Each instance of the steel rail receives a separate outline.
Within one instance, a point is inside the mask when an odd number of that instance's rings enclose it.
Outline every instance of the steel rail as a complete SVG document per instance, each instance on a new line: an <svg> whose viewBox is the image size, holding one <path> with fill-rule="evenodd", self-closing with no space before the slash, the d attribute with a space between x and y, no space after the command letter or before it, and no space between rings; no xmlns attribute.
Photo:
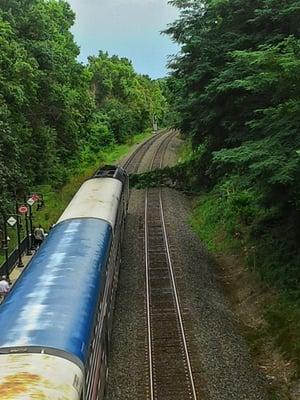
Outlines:
<svg viewBox="0 0 300 400"><path fill-rule="evenodd" d="M182 315L177 287L175 277L173 265L170 252L168 237L166 228L162 196L162 191L160 187L159 194L160 209L161 215L161 219L163 227L164 238L166 251L167 252L169 269L172 280L173 287L176 304L177 311L183 340L186 359L188 366L189 373L193 394L194 400L197 400L197 396L191 364L187 343ZM162 168L164 154L163 154L160 161L160 168Z"/></svg>
<svg viewBox="0 0 300 400"><path fill-rule="evenodd" d="M191 364L187 343L182 315L179 298L178 292L176 284L173 265L172 263L167 234L164 214L162 196L162 192L160 189L159 193L160 209L164 236L165 246L167 254L168 264L172 282L173 291L176 303L177 313L179 320L182 338L183 341L186 360L188 367L190 382L192 387L193 397L194 400L197 400L197 396Z"/></svg>
<svg viewBox="0 0 300 400"><path fill-rule="evenodd" d="M150 146L159 138L164 136L165 135L169 134L169 132L165 133L163 130L162 132L150 137L150 138L138 145L138 146L129 157L129 158L125 160L122 164L123 168L126 169L127 169L137 155L142 155L141 156L141 158L143 157ZM140 154L140 153L142 149L145 150ZM137 167L138 169L138 165L139 165L138 163Z"/></svg>
<svg viewBox="0 0 300 400"><path fill-rule="evenodd" d="M189 392L189 397L195 400L197 400L197 395L194 380L188 348L180 304L180 303L170 251L166 228L162 197L162 190L159 188L159 203L160 217L163 233L163 237L164 245L171 284L170 284L175 302L176 315L179 322L180 333L184 349L184 355L188 371L188 378L186 371L185 374L189 381L191 386L192 396ZM150 400L155 400L155 387L153 379L154 375L153 366L154 362L153 357L153 341L152 332L153 328L151 318L151 289L149 263L149 243L148 220L148 202L149 190L146 188L145 197L145 226L144 230L145 250L145 270L146 292L147 328L147 348L149 360L149 374L150 396ZM164 140L161 143L153 157L150 168L153 169L153 165L163 146L168 144L172 139L173 135L172 134ZM159 166L162 167L165 150L165 148L161 155Z"/></svg>
<svg viewBox="0 0 300 400"><path fill-rule="evenodd" d="M146 189L145 196L145 211L144 218L145 222L144 227L145 252L145 271L146 275L145 279L146 283L146 297L147 319L147 328L148 326L147 342L149 362L149 372L150 394L150 400L154 400L154 394L153 371L152 343L151 328L151 322L150 299L150 288L149 265L149 258L148 243L149 243L148 234L148 189ZM167 133L165 138L160 144L154 155L150 166L150 170L154 169L153 168L154 162L157 155L165 143L170 138L174 135L173 132L171 134Z"/></svg>
<svg viewBox="0 0 300 400"><path fill-rule="evenodd" d="M149 256L148 245L149 241L148 236L148 189L146 189L145 200L145 217L144 215L145 221L144 233L145 247L145 271L146 277L145 275L146 287L146 297L147 319L147 342L149 362L149 373L150 395L150 400L154 400L154 392L153 373L153 369L152 346L151 323L150 298L150 287L149 264Z"/></svg>

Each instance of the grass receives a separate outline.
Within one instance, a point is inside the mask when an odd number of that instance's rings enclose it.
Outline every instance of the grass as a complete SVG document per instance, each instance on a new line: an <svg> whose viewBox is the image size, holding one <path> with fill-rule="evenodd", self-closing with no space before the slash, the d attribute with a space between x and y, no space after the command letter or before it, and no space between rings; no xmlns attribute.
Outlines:
<svg viewBox="0 0 300 400"><path fill-rule="evenodd" d="M200 239L204 241L211 252L216 253L230 254L238 248L239 242L232 237L228 233L224 228L226 223L222 214L220 211L220 206L219 199L212 194L208 194L202 194L194 211L190 221L193 228Z"/></svg>
<svg viewBox="0 0 300 400"><path fill-rule="evenodd" d="M300 376L300 306L299 302L294 302L286 296L280 296L275 303L268 306L266 310L265 316L268 323L268 330L267 334L274 336L276 343L281 349L284 354L296 365L298 379Z"/></svg>
<svg viewBox="0 0 300 400"><path fill-rule="evenodd" d="M191 218L190 223L200 239L204 241L210 251L217 255L235 255L244 262L245 267L252 271L261 279L264 278L261 269L267 268L263 265L259 265L260 260L256 260L254 242L247 237L247 226L243 226L237 216L237 213L226 210L229 207L225 200L220 201L220 198L213 193L205 193L200 198L195 208ZM278 290L272 298L272 303L266 306L264 312L265 326L256 328L246 336L253 354L256 355L263 350L264 344L269 343L271 339L276 345L285 359L292 362L296 369L295 374L296 379L300 377L300 301L291 296L288 292ZM265 279L264 284L267 291L269 286L274 292L274 286ZM270 398L277 400L276 387ZM269 252L269 248L265 246L265 252ZM268 259L269 255L265 253L264 258Z"/></svg>
<svg viewBox="0 0 300 400"><path fill-rule="evenodd" d="M181 146L179 148L177 154L177 159L179 163L182 162L188 161L190 159L192 152L192 145L190 141L189 140L185 140Z"/></svg>
<svg viewBox="0 0 300 400"><path fill-rule="evenodd" d="M56 222L64 210L84 181L88 178L102 165L116 163L129 152L132 146L142 141L151 136L151 130L147 130L147 131L131 138L126 144L110 146L101 151L93 161L78 166L71 172L68 180L61 188L57 189L48 184L37 186L31 189L32 192L42 193L44 198L45 206L42 210L36 212L36 206L33 206L33 225L36 226L40 224L47 231L51 225ZM10 252L14 250L17 245L16 228L8 228L8 234L10 238L9 248ZM22 237L25 237L24 220L22 216ZM5 260L3 253L0 256L0 266Z"/></svg>

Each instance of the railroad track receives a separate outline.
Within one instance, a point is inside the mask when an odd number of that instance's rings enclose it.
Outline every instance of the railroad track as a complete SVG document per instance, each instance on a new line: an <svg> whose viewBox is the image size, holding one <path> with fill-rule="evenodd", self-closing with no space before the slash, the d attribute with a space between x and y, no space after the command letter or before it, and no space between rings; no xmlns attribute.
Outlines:
<svg viewBox="0 0 300 400"><path fill-rule="evenodd" d="M137 172L140 164L143 158L151 146L161 137L167 136L171 134L168 130L167 132L162 131L162 132L151 137L138 146L135 150L129 157L126 161L122 163L123 168L127 169L125 170L131 170L127 172L133 173Z"/></svg>
<svg viewBox="0 0 300 400"><path fill-rule="evenodd" d="M192 368L179 296L168 242L161 189L146 189L145 198L145 216L144 231L146 299L145 303L146 339L145 345L147 365L147 373L146 396L147 400L198 400L194 376ZM162 141L152 161L151 168L162 167L164 154L174 135L171 134Z"/></svg>

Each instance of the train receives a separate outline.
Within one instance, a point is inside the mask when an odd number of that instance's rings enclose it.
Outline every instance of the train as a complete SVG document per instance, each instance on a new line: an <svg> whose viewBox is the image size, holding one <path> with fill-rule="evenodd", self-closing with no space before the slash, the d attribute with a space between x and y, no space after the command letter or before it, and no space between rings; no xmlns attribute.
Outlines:
<svg viewBox="0 0 300 400"><path fill-rule="evenodd" d="M21 275L0 307L0 400L27 400L31 399L56 400L99 400L104 397L110 339L112 327L112 316L121 256L121 245L124 234L124 227L128 204L128 175L122 167L114 166L105 166L99 170L89 179L85 181L26 268Z"/></svg>

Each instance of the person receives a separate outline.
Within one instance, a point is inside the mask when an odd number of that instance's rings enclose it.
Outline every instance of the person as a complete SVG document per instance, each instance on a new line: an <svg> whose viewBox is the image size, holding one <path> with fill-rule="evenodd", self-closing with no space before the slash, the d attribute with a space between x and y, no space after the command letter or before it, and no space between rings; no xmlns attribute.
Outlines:
<svg viewBox="0 0 300 400"><path fill-rule="evenodd" d="M34 230L34 234L35 244L37 248L41 245L45 237L45 234L44 230L40 224L39 227L35 228Z"/></svg>
<svg viewBox="0 0 300 400"><path fill-rule="evenodd" d="M5 275L1 277L0 284L0 299L2 299L7 295L10 290L10 285L9 285L7 277Z"/></svg>

